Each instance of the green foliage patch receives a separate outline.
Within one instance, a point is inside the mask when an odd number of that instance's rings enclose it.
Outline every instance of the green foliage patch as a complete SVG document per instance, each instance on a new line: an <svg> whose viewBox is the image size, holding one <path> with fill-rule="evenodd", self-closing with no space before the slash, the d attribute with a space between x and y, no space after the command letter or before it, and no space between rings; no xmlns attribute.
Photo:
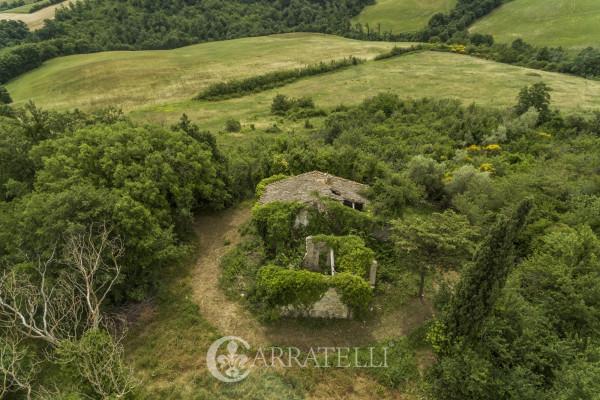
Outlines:
<svg viewBox="0 0 600 400"><path fill-rule="evenodd" d="M345 272L362 277L366 277L372 262L374 259L375 253L365 245L364 241L360 237L353 235L344 236L322 235L315 235L312 239L316 242L324 242L334 250L336 270L340 272Z"/></svg>
<svg viewBox="0 0 600 400"><path fill-rule="evenodd" d="M356 313L360 314L365 312L372 299L372 291L366 280L349 273L342 273L330 276L315 272L299 269L288 269L273 265L267 265L260 269L256 282L255 300L266 305L272 310L277 310L285 306L290 306L308 309L323 296L328 288L338 288L342 301Z"/></svg>

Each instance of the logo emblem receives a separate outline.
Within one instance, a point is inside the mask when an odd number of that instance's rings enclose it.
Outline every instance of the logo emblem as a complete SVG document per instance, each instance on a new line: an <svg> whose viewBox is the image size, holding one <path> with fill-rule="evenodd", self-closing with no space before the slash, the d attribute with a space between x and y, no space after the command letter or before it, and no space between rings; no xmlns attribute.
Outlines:
<svg viewBox="0 0 600 400"><path fill-rule="evenodd" d="M207 365L210 372L214 377L223 382L229 383L238 382L246 378L250 372L249 359L246 355L237 353L240 350L249 350L250 346L245 340L235 336L225 336L212 343L207 353Z"/></svg>

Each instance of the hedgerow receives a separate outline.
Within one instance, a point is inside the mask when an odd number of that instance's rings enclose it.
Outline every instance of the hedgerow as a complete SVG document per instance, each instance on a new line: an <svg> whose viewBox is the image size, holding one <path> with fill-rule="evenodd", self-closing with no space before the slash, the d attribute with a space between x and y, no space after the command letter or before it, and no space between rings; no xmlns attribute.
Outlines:
<svg viewBox="0 0 600 400"><path fill-rule="evenodd" d="M286 85L304 77L318 75L363 63L364 60L351 56L340 60L334 60L330 62L322 62L295 69L289 70L268 72L264 74L242 79L235 79L210 85L194 98L196 100L206 100L213 101L243 96L250 93L254 93Z"/></svg>
<svg viewBox="0 0 600 400"><path fill-rule="evenodd" d="M413 45L409 47L402 47L394 46L390 51L383 53L378 54L374 59L375 61L382 60L386 59L419 51L427 50L429 46L420 44L418 45Z"/></svg>

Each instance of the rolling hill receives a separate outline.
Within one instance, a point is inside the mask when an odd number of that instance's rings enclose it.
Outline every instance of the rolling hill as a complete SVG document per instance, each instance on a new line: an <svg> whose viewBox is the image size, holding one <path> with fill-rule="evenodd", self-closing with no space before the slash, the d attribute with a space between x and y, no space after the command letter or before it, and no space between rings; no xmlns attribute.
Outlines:
<svg viewBox="0 0 600 400"><path fill-rule="evenodd" d="M224 120L231 116L258 126L273 123L268 111L270 102L277 92L295 97L312 96L319 107L327 107L342 103L351 104L383 91L390 91L402 97L448 97L486 105L502 107L514 104L518 91L523 87L542 80L553 88L553 104L565 110L588 110L593 107L600 107L600 82L561 74L529 69L451 53L425 52L379 61L372 61L340 71L305 79L283 87L236 99L213 102L191 101L192 97L209 84L229 79L256 75L264 72L292 68L306 64L353 55L369 59L391 47L392 43L356 41L322 34L286 34L201 44L168 51L107 52L57 58L11 82L7 87L16 103L32 100L42 107L58 109L80 108L89 109L114 105L131 112L135 118L162 123L176 121L184 112L207 127L220 128Z"/></svg>
<svg viewBox="0 0 600 400"><path fill-rule="evenodd" d="M356 41L329 35L313 34L285 34L262 37L240 39L200 44L167 51L121 51L69 56L55 59L9 83L7 87L15 102L31 100L43 106L58 108L89 108L115 105L129 109L152 103L161 103L192 98L204 87L212 83L233 78L241 78L270 71L293 68L320 61L338 59L352 55L361 58L370 58L393 47L394 43Z"/></svg>
<svg viewBox="0 0 600 400"><path fill-rule="evenodd" d="M586 111L600 107L600 82L588 80L557 73L546 72L508 65L471 57L448 53L424 52L381 61L371 62L335 73L305 79L287 86L240 98L214 102L184 101L144 107L132 112L133 118L160 123L173 123L184 113L205 127L212 129L222 129L226 118L236 118L247 124L253 124L257 127L265 127L277 122L269 113L270 105L274 96L279 93L294 97L311 96L319 107L331 107L343 103L348 105L357 103L378 93L387 91L398 94L401 98L443 97L459 99L464 102L499 107L515 105L518 92L522 87L544 80L552 89L552 105L562 109Z"/></svg>
<svg viewBox="0 0 600 400"><path fill-rule="evenodd" d="M368 24L373 29L377 29L377 25L381 24L381 31L391 31L395 33L416 31L424 27L432 15L438 12L445 12L451 10L454 6L457 0L377 0L376 4L366 7L359 16L355 18L353 22L359 22L362 24Z"/></svg>
<svg viewBox="0 0 600 400"><path fill-rule="evenodd" d="M498 42L509 42L520 37L526 41L537 45L558 46L574 49L584 48L588 46L598 46L600 37L600 2L596 0L514 0L502 6L478 22L471 28L472 32L488 33L493 35Z"/></svg>

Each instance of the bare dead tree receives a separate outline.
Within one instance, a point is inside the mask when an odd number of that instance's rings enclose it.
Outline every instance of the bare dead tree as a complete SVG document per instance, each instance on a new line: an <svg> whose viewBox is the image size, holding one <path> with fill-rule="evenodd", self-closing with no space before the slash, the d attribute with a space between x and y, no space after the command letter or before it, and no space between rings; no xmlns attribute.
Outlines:
<svg viewBox="0 0 600 400"><path fill-rule="evenodd" d="M0 398L4 398L7 393L17 391L24 392L28 400L31 399L33 387L33 381L38 371L39 362L30 359L26 360L27 354L22 345L22 338L14 335L8 335L10 336L0 337Z"/></svg>
<svg viewBox="0 0 600 400"><path fill-rule="evenodd" d="M0 277L0 326L10 331L18 332L24 337L43 340L55 346L63 339L72 338L76 336L82 321L83 308L76 292L66 279L59 277L50 282L48 275L48 267L54 260L54 251L52 256L43 262L39 260L35 269L37 276L36 282L24 274L20 274L13 270L4 272Z"/></svg>
<svg viewBox="0 0 600 400"><path fill-rule="evenodd" d="M85 330L99 328L103 320L101 306L119 278L121 269L118 259L123 254L123 247L120 240L111 238L110 230L103 224L97 228L92 226L86 232L69 236L66 241L65 252L66 272L50 279L48 275L48 267L56 262L55 252L45 261L38 260L35 270L38 279L32 279L24 274L6 270L0 277L0 327L17 330L25 337L44 340L55 347L62 339L74 339Z"/></svg>
<svg viewBox="0 0 600 400"><path fill-rule="evenodd" d="M84 233L69 236L65 249L65 260L67 264L75 273L68 275L74 288L78 291L87 310L88 326L93 329L97 329L101 324L103 317L101 306L117 281L121 272L121 266L117 260L123 255L123 245L120 239L111 237L111 231L105 224L101 224L98 229L93 225Z"/></svg>
<svg viewBox="0 0 600 400"><path fill-rule="evenodd" d="M80 376L85 379L101 398L122 398L136 387L132 372L123 361L123 347L120 343L126 331L119 324L103 314L102 305L120 277L121 267L118 261L124 250L120 240L112 237L110 229L104 224L92 226L83 233L72 235L65 240L64 253L61 263L65 266L59 273L49 274L49 266L59 264L54 252L46 261L38 260L33 269L35 273L19 273L13 269L0 275L0 327L22 338L42 340L51 345L52 349L60 349L60 355L70 355L59 362L73 362ZM0 356L0 372L4 378L0 394L14 387L31 397L31 382L35 373L31 372L31 380L26 380L18 369L25 354L19 348L19 340L15 346L6 346ZM101 341L101 346L95 347L83 339L96 334L95 338ZM52 353L46 352L46 358L53 359Z"/></svg>

